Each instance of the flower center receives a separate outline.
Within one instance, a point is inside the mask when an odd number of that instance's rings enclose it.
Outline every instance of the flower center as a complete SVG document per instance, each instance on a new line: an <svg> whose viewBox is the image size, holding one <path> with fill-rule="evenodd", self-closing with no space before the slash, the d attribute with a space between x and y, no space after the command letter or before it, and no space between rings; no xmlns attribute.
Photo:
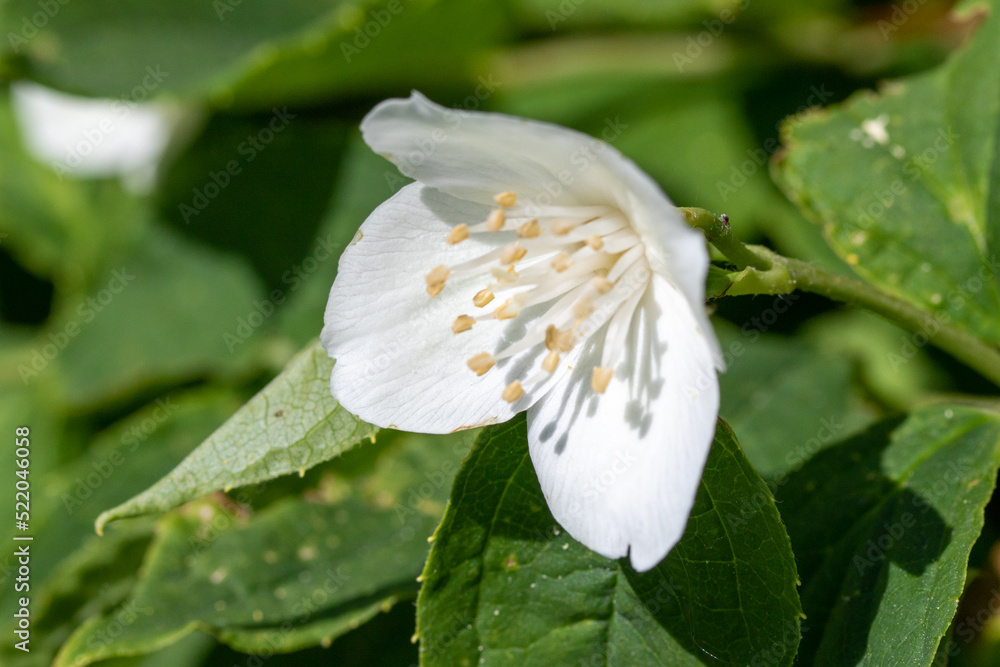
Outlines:
<svg viewBox="0 0 1000 667"><path fill-rule="evenodd" d="M525 308L549 303L547 311L529 326L524 336L493 355L485 351L468 359L468 367L481 377L499 361L544 343L547 353L537 370L524 379L512 381L501 396L512 404L525 395L525 387L539 384L560 367L561 355L570 352L608 322L608 328L600 366L593 369L591 386L594 393L604 393L612 377L612 369L625 342L632 315L650 275L643 244L621 211L609 206L551 206L532 209L533 217L528 217L524 208L518 206L516 192L503 192L493 197L498 205L482 223L456 225L447 236L447 243L455 245L474 235L508 234L511 241L474 259L452 266L439 265L426 275L427 293L433 298L443 291L450 276L489 276L493 278L471 299L476 311L458 315L450 327L456 336L472 329L476 323L490 319L506 320L518 317Z"/></svg>

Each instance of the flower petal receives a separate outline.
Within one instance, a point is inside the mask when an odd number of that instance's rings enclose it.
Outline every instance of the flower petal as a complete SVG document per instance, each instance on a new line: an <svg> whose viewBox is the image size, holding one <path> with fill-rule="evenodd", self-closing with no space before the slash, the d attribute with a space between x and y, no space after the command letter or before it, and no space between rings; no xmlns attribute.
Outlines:
<svg viewBox="0 0 1000 667"><path fill-rule="evenodd" d="M117 175L131 177L129 183L143 189L152 183L155 166L167 145L171 130L178 119L163 106L125 100L95 99L72 96L33 83L19 82L11 87L15 113L29 149L40 160L50 164L62 175L86 177Z"/></svg>
<svg viewBox="0 0 1000 667"><path fill-rule="evenodd" d="M598 156L609 149L605 144L585 134L552 124L495 113L466 111L439 106L415 91L406 99L390 99L378 104L363 120L361 127L365 141L377 152L394 162L402 173L460 198L492 205L494 196L502 191L516 191L519 205L579 205L614 202L615 185L603 168L591 168L599 163Z"/></svg>
<svg viewBox="0 0 1000 667"><path fill-rule="evenodd" d="M490 205L498 191L517 191L518 201L530 212L533 206L556 205L609 205L622 209L643 239L651 268L674 283L687 299L700 327L710 338L717 367L723 368L722 358L703 307L709 258L703 235L687 225L658 185L629 159L603 141L561 126L495 113L462 111L435 104L416 91L407 99L389 99L376 106L361 123L365 140L372 148L395 163L402 173L457 197Z"/></svg>
<svg viewBox="0 0 1000 667"><path fill-rule="evenodd" d="M604 395L591 392L591 371L600 358L602 343L594 340L569 377L530 409L528 417L530 452L539 481L555 519L575 538L598 553L614 559L629 554L634 568L640 572L653 568L682 537L715 430L719 393L711 346L684 296L662 276L654 275L635 311L625 350Z"/></svg>
<svg viewBox="0 0 1000 667"><path fill-rule="evenodd" d="M414 182L376 209L360 228L359 238L344 251L326 309L322 342L336 362L331 379L331 391L344 407L374 425L421 432L440 433L505 421L534 403L553 383L540 383L512 405L501 398L504 388L515 379L525 379L525 368L545 350L540 345L504 360L480 378L466 364L471 357L484 351L494 354L519 335L532 320L530 311L512 320L487 319L474 324L472 329L455 335L451 327L457 316L486 314L500 305L498 300L483 310L475 307L472 297L492 279L487 276L451 276L442 292L432 299L426 291L425 275L442 263L453 265L474 258L505 243L504 235L477 235L451 246L445 240L455 225L484 220L489 208L458 199Z"/></svg>
<svg viewBox="0 0 1000 667"><path fill-rule="evenodd" d="M723 371L725 367L721 351L704 307L706 278L710 261L705 238L702 233L689 227L673 204L651 178L628 159L616 154L618 159L607 159L607 167L624 186L628 203L620 204L620 208L629 218L635 231L641 236L646 251L645 255L652 271L665 277L681 291L695 317L696 325L709 342L716 367Z"/></svg>

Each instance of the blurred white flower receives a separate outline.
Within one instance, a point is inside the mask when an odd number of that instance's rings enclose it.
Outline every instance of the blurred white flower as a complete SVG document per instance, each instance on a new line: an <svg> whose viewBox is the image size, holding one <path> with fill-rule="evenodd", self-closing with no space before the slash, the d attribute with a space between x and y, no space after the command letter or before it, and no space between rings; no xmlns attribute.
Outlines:
<svg viewBox="0 0 1000 667"><path fill-rule="evenodd" d="M37 159L48 165L62 177L95 177L122 176L130 186L142 189L150 184L157 164L167 144L176 116L158 105L123 99L117 100L87 98L72 96L29 82L18 82L12 86L12 98L16 117L28 149Z"/></svg>
<svg viewBox="0 0 1000 667"><path fill-rule="evenodd" d="M529 449L534 468L554 518L578 541L609 558L628 556L640 572L654 567L682 536L714 434L719 401L716 369L722 367L718 346L704 310L704 282L709 262L704 236L688 227L655 182L615 150L585 135L561 127L498 114L448 110L415 93L408 99L381 102L365 119L361 127L367 143L415 180L383 204L365 221L355 242L344 252L327 307L322 341L336 362L331 379L332 392L346 409L381 427L436 434L502 422L527 409Z"/></svg>

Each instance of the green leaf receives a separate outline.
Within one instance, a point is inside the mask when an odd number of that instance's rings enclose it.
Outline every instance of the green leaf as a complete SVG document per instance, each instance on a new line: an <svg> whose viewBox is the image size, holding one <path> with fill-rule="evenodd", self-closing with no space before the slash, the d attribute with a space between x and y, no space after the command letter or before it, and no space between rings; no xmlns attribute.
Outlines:
<svg viewBox="0 0 1000 667"><path fill-rule="evenodd" d="M791 119L784 125L783 138L786 149L775 173L787 193L809 217L821 225L831 247L863 277L888 292L934 314L939 322L950 322L994 343L1000 342L1000 283L997 278L1000 223L1000 191L997 187L1000 116L1000 80L994 75L1000 65L1000 17L988 18L969 45L937 70L886 84L880 94L858 93L845 104Z"/></svg>
<svg viewBox="0 0 1000 667"><path fill-rule="evenodd" d="M896 412L905 410L918 402L930 398L931 394L960 389L950 384L944 369L934 363L920 333L908 332L873 314L859 309L826 314L812 319L801 331L802 335L818 352L831 358L854 359L859 367L860 380L865 390Z"/></svg>
<svg viewBox="0 0 1000 667"><path fill-rule="evenodd" d="M809 3L800 3L787 0L772 0L752 5L744 0L675 0L671 2L650 2L646 0L598 0L559 2L548 0L506 0L519 20L530 28L557 31L586 29L592 31L624 26L648 30L657 27L676 27L690 24L695 31L705 31L714 37L737 22L741 25L749 21L785 20L799 13L813 14L820 10L841 4L839 0L819 0ZM701 55L702 51L693 51L694 59ZM701 45L702 39L694 44Z"/></svg>
<svg viewBox="0 0 1000 667"><path fill-rule="evenodd" d="M40 30L33 30L32 14L40 9L30 1L6 2L0 17L6 38L1 52L10 62L16 62L40 81L96 96L143 99L154 91L191 92L219 86L255 55L254 51L298 35L328 18L336 3L331 1L292 0L279 7L257 0L245 0L239 4L225 2L213 4L188 0L155 6L137 1L115 2L108 0L60 5Z"/></svg>
<svg viewBox="0 0 1000 667"><path fill-rule="evenodd" d="M201 389L159 398L93 437L81 455L46 476L41 484L34 484L32 515L37 551L32 563L33 576L38 583L53 570L74 558L73 551L88 536L93 534L95 520L102 511L125 501L165 475L200 442L214 431L239 405L239 398L230 391Z"/></svg>
<svg viewBox="0 0 1000 667"><path fill-rule="evenodd" d="M13 641L4 642L0 648L0 662L9 667L49 667L62 644L82 624L93 616L109 612L125 600L135 583L137 570L152 537L152 527L147 524L131 526L107 539L100 539L91 535L58 572L39 589L33 570L30 592L32 596L30 652L26 653L14 648ZM15 624L6 621L3 633L12 638ZM37 542L31 547L33 556L41 552Z"/></svg>
<svg viewBox="0 0 1000 667"><path fill-rule="evenodd" d="M308 347L287 366L285 370L185 459L167 476L142 493L123 504L102 514L96 522L99 533L108 522L126 517L165 511L216 490L258 483L294 472L301 472L317 464L340 455L366 437L374 439L375 429L344 410L329 392L329 378L333 364L318 340Z"/></svg>
<svg viewBox="0 0 1000 667"><path fill-rule="evenodd" d="M16 409L32 428L31 489L31 593L34 630L30 664L50 665L61 644L83 621L120 603L128 594L153 530L149 522L137 522L101 541L93 535L93 522L101 509L129 498L169 471L175 463L228 417L238 404L230 392L202 389L179 395L163 397L95 436L84 454L54 470L45 470L44 456L67 444L55 436L53 418L31 410L5 396L0 405ZM3 595L0 609L7 620L13 615L16 597ZM0 573L17 564L15 559L0 565ZM0 664L8 664L6 656L0 656ZM7 423L0 410L0 423ZM14 432L12 424L3 431Z"/></svg>
<svg viewBox="0 0 1000 667"><path fill-rule="evenodd" d="M0 46L0 64L53 87L89 95L140 101L152 95L213 100L223 106L266 108L276 104L322 102L335 95L447 83L468 75L469 60L486 52L506 31L505 13L491 0L442 0L435 2L368 0L351 4L335 0L289 0L278 5L262 0L216 0L211 3L189 0L152 5L141 0L102 0L61 4L41 29L35 30L30 19L40 8L31 0L14 0L1 6L0 31L5 37Z"/></svg>
<svg viewBox="0 0 1000 667"><path fill-rule="evenodd" d="M709 266L709 269L706 280L706 299L708 300L723 297L734 282L731 277L731 272L713 264Z"/></svg>
<svg viewBox="0 0 1000 667"><path fill-rule="evenodd" d="M364 143L359 132L353 132L348 141L332 200L329 204L315 241L315 248L327 247L335 249L331 261L317 261L313 271L307 272L303 263L302 279L298 281L293 280L288 290L288 301L279 314L279 329L299 347L316 336L317 323L322 322L331 286L336 276L339 254L353 240L360 225L377 206L390 197L409 179L399 175L396 169Z"/></svg>
<svg viewBox="0 0 1000 667"><path fill-rule="evenodd" d="M719 375L721 399L720 414L740 435L742 449L757 471L766 478L780 475L800 465L821 449L845 437L870 423L876 415L864 403L853 385L854 365L849 356L826 354L798 339L765 332L773 314L795 308L798 294L774 297L770 307L758 318L752 319L739 329L720 320L716 320L716 329L727 365L727 371Z"/></svg>
<svg viewBox="0 0 1000 667"><path fill-rule="evenodd" d="M802 581L802 601L806 615L799 661L809 665L932 665L939 644L954 616L965 581L969 553L983 526L983 510L992 495L1000 459L1000 418L995 413L958 405L931 405L916 410L904 418L881 423L870 430L820 453L780 485L776 496L793 545Z"/></svg>
<svg viewBox="0 0 1000 667"><path fill-rule="evenodd" d="M128 398L143 389L186 381L202 376L231 374L242 370L247 366L249 348L240 337L240 319L254 312L254 300L260 293L259 281L244 263L180 238L166 229L153 226L129 254L118 259L97 282L97 286L85 297L66 305L52 321L35 349L45 353L33 355L18 368L27 382L52 371L58 375L64 403L77 410Z"/></svg>
<svg viewBox="0 0 1000 667"><path fill-rule="evenodd" d="M267 285L268 299L278 306L315 271L316 253L326 263L331 253L311 246L316 229L329 204L331 191L339 170L348 126L342 119L310 116L300 110L283 109L271 113L250 115L214 114L180 154L163 166L155 195L160 215L179 232L201 239L214 247L247 257ZM310 255L309 268L307 272L301 264Z"/></svg>
<svg viewBox="0 0 1000 667"><path fill-rule="evenodd" d="M101 180L82 181L61 176L29 155L22 144L22 136L8 93L0 90L0 243L33 273L51 279L62 292L77 294L91 286L105 268L108 258L122 252L135 242L147 221L136 199L127 195L118 183Z"/></svg>
<svg viewBox="0 0 1000 667"><path fill-rule="evenodd" d="M639 575L622 560L609 562L561 532L547 509L528 454L524 419L486 429L457 477L447 511L435 538L417 605L422 665L509 664L696 665L708 658L721 664L791 664L799 638L795 568L789 543L768 489L741 453L732 432L721 422L684 538L655 570Z"/></svg>
<svg viewBox="0 0 1000 667"><path fill-rule="evenodd" d="M643 0L594 0L583 3L555 3L545 0L508 0L520 21L534 28L544 27L550 30L558 30L620 24L646 25L653 24L675 25L698 18L708 18L723 8L733 12L740 4L740 0L683 0L667 3L650 3Z"/></svg>
<svg viewBox="0 0 1000 667"><path fill-rule="evenodd" d="M501 4L492 0L401 0L397 3L386 0L369 0L352 5L342 5L330 20L302 38L281 44L269 57L252 62L232 89L226 92L223 101L241 107L266 107L276 101L313 104L327 101L332 96L385 95L387 91L405 92L409 89L455 89L456 81L467 86L464 93L477 106L504 82L479 65L490 51L507 38L510 30L508 17Z"/></svg>
<svg viewBox="0 0 1000 667"><path fill-rule="evenodd" d="M162 519L134 592L118 611L91 619L66 643L56 664L62 667L86 665L100 659L145 653L165 646L199 628L240 649L285 652L327 642L404 599L414 599L418 589L417 579L429 549L426 539L440 520L460 456L469 449L469 434L449 436L388 434L375 462L350 462L361 471L345 472L353 466L330 467L306 493L281 500L254 514L248 505L213 499L192 504ZM118 631L112 643L94 640L108 633L121 609L137 609L130 623ZM260 487L242 493L248 499ZM352 453L361 456L377 446Z"/></svg>

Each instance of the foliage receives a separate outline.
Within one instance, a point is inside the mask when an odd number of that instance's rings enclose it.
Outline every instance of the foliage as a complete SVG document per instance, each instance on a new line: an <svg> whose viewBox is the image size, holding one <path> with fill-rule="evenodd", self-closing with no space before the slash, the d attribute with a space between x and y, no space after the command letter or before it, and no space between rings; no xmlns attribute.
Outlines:
<svg viewBox="0 0 1000 667"><path fill-rule="evenodd" d="M0 432L31 427L32 651L13 648L14 549L0 555L4 665L214 665L267 656L273 664L525 664L990 665L1000 653L994 488L1000 461L1000 410L994 385L928 343L938 329L951 326L994 349L1000 342L1000 285L996 253L1000 223L1000 19L995 1L965 3L952 14L945 0L850 7L844 2L441 0L138 2L9 0L0 11ZM379 431L342 408L328 392L332 362L316 340L339 256L367 215L407 181L362 143L356 125L376 101L416 89L449 106L500 111L556 122L604 138L646 170L678 204L727 213L737 236L820 266L907 304L925 323L912 331L806 293L733 297L733 267L717 254L708 284L725 361L719 428L684 538L660 565L645 574L594 554L562 532L551 516L528 458L524 419L447 437ZM161 104L175 119L169 143L146 190L112 177L86 178L34 156L25 139L16 92L27 80L82 96L114 98L126 115L140 104ZM0 475L15 479L10 455L0 458ZM12 492L0 504L13 513Z"/></svg>

